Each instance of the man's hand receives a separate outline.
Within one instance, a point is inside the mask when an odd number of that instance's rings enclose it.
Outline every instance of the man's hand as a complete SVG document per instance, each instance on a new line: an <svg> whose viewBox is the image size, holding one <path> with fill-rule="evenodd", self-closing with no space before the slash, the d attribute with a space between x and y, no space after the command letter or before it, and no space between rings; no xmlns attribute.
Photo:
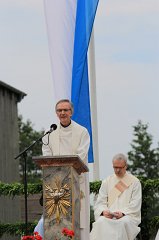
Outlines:
<svg viewBox="0 0 159 240"><path fill-rule="evenodd" d="M119 219L123 217L125 215L121 212L120 211L112 212L108 211L110 210L104 210L102 213L103 216L110 219L115 218L115 219Z"/></svg>
<svg viewBox="0 0 159 240"><path fill-rule="evenodd" d="M114 217L113 213L112 213L108 210L106 210L102 212L104 217L111 219Z"/></svg>
<svg viewBox="0 0 159 240"><path fill-rule="evenodd" d="M118 211L117 212L113 212L115 218L118 219L122 218L124 215L122 212Z"/></svg>

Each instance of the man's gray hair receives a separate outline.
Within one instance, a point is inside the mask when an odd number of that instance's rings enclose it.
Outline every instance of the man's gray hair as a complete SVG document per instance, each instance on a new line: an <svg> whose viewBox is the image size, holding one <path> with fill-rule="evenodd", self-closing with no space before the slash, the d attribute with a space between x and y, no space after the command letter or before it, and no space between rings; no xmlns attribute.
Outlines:
<svg viewBox="0 0 159 240"><path fill-rule="evenodd" d="M58 101L55 106L55 112L57 109L57 105L60 103L66 102L70 104L71 108L71 111L73 115L74 108L73 103L68 99L62 99Z"/></svg>
<svg viewBox="0 0 159 240"><path fill-rule="evenodd" d="M118 154L117 154L113 157L112 162L115 160L124 160L127 165L127 158L124 154L120 153Z"/></svg>

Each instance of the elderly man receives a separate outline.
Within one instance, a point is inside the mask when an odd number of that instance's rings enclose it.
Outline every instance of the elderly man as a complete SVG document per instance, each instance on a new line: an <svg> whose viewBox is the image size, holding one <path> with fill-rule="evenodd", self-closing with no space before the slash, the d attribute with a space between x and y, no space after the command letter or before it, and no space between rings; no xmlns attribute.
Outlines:
<svg viewBox="0 0 159 240"><path fill-rule="evenodd" d="M95 221L90 237L91 240L134 240L140 230L138 226L141 221L141 185L139 180L134 176L126 171L127 167L127 158L122 154L117 154L112 160L114 170L114 174L105 179L102 183L96 203L94 209L95 217Z"/></svg>
<svg viewBox="0 0 159 240"><path fill-rule="evenodd" d="M61 155L78 155L87 166L88 164L88 154L90 139L87 129L73 121L71 119L73 112L73 104L67 99L63 99L56 103L55 110L60 122L58 125L56 130L52 132L49 136L49 142L47 134L43 139L42 151L44 156ZM81 232L80 230L81 236L81 240L89 239L89 221L90 223L89 216L89 186L88 175L87 173L81 174L80 179L80 187L84 196L81 200L80 224Z"/></svg>

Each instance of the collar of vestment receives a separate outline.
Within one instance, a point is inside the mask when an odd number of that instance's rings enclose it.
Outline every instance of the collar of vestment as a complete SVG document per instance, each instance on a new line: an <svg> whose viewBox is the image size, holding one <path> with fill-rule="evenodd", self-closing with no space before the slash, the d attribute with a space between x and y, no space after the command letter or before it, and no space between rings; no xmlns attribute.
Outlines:
<svg viewBox="0 0 159 240"><path fill-rule="evenodd" d="M63 125L60 121L60 125L64 128L66 128L71 125L71 120L70 123L67 125Z"/></svg>

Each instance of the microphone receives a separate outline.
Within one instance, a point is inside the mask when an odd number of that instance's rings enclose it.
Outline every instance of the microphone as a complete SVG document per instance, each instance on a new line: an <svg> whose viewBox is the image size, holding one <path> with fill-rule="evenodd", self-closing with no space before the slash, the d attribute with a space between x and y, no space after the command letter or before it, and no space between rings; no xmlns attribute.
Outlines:
<svg viewBox="0 0 159 240"><path fill-rule="evenodd" d="M50 127L50 131L51 129L52 131L57 129L57 125L56 124L52 124Z"/></svg>
<svg viewBox="0 0 159 240"><path fill-rule="evenodd" d="M50 133L55 130L57 129L57 125L56 124L52 124L50 127L50 130L46 132L46 134Z"/></svg>

